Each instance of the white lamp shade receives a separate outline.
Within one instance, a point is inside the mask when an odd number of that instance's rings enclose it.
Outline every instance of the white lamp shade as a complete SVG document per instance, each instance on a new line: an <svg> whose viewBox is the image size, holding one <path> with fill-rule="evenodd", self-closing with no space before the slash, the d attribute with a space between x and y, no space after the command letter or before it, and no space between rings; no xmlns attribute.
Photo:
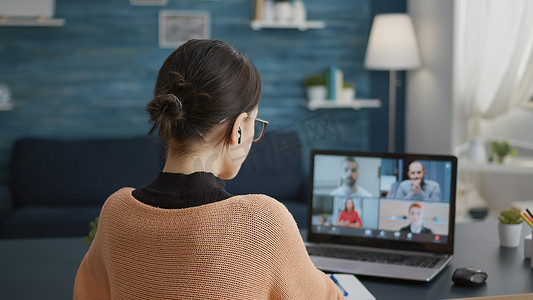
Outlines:
<svg viewBox="0 0 533 300"><path fill-rule="evenodd" d="M412 22L410 18L407 14L377 14L374 18L371 30L364 64L368 69L383 70L405 70L414 69L420 66L420 59L416 39Z"/></svg>

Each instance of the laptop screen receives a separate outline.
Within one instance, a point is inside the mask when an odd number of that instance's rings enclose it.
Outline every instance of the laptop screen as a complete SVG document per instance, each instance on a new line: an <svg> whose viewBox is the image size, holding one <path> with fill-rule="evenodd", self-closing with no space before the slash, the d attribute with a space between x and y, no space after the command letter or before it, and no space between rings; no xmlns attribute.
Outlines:
<svg viewBox="0 0 533 300"><path fill-rule="evenodd" d="M453 246L457 161L454 156L352 152L313 150L311 157L311 193L308 222L308 240L314 242L324 242L376 247L429 251L440 253L453 253Z"/></svg>

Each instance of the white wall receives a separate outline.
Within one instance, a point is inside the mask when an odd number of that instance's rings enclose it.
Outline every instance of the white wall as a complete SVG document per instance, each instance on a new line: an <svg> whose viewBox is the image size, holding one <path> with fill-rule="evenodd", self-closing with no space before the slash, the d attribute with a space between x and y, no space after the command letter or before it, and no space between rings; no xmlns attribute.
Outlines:
<svg viewBox="0 0 533 300"><path fill-rule="evenodd" d="M484 136L499 136L531 143L533 144L533 109L529 109L518 107L509 110L509 111L504 114L492 120L484 120L481 124L481 129Z"/></svg>
<svg viewBox="0 0 533 300"><path fill-rule="evenodd" d="M481 195L485 198L489 206L495 210L499 210L510 204L513 201L533 201L533 175L499 174L485 174L480 177L480 182L479 186ZM484 135L489 136L502 137L507 139L512 142L516 140L533 144L533 110L518 108L513 108L503 115L492 120L486 120L482 122L481 129ZM518 156L529 161L533 158L533 150L529 149L521 148L515 145L518 151Z"/></svg>
<svg viewBox="0 0 533 300"><path fill-rule="evenodd" d="M423 66L419 70L409 72L407 78L406 113L406 152L421 152L445 154L452 153L455 146L465 142L467 129L467 120L465 116L465 105L455 101L453 77L454 54L454 19L455 11L454 0L408 0L408 11L413 20L421 53ZM533 201L533 175L491 174L476 174L477 189L492 210L498 210L514 201ZM482 129L485 135L500 136L533 143L533 110L513 109L502 117L489 121L482 122ZM533 153L522 152L527 155L533 155Z"/></svg>
<svg viewBox="0 0 533 300"><path fill-rule="evenodd" d="M422 68L407 73L406 112L405 118L406 122L406 152L448 154L452 153L453 80L453 18L454 0L408 0L408 13L412 16L422 61Z"/></svg>

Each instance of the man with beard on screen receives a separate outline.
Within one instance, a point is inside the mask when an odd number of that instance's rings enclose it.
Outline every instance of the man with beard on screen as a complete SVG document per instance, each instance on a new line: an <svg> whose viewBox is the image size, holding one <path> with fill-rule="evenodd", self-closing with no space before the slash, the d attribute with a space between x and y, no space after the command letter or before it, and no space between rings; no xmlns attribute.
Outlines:
<svg viewBox="0 0 533 300"><path fill-rule="evenodd" d="M441 201L440 188L439 183L431 180L424 179L426 173L423 166L421 162L415 161L409 164L407 176L408 175L409 179L402 181L399 186L396 194L396 198L403 199L424 200Z"/></svg>
<svg viewBox="0 0 533 300"><path fill-rule="evenodd" d="M331 194L335 196L354 197L372 197L371 193L356 184L357 179L358 175L358 170L359 166L357 162L354 157L348 156L342 160L340 168L340 186L335 189Z"/></svg>

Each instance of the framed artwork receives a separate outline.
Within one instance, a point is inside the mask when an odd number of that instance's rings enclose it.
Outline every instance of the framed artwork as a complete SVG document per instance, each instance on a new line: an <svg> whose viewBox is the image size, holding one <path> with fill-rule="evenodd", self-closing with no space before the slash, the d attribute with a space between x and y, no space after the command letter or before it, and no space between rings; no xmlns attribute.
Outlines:
<svg viewBox="0 0 533 300"><path fill-rule="evenodd" d="M208 11L196 11L174 10L161 10L159 14L159 48L175 48L191 39L206 39L210 38L210 15Z"/></svg>
<svg viewBox="0 0 533 300"><path fill-rule="evenodd" d="M168 1L169 0L130 0L130 4L132 5L143 6L147 6L151 5L158 6L162 6L167 5Z"/></svg>

